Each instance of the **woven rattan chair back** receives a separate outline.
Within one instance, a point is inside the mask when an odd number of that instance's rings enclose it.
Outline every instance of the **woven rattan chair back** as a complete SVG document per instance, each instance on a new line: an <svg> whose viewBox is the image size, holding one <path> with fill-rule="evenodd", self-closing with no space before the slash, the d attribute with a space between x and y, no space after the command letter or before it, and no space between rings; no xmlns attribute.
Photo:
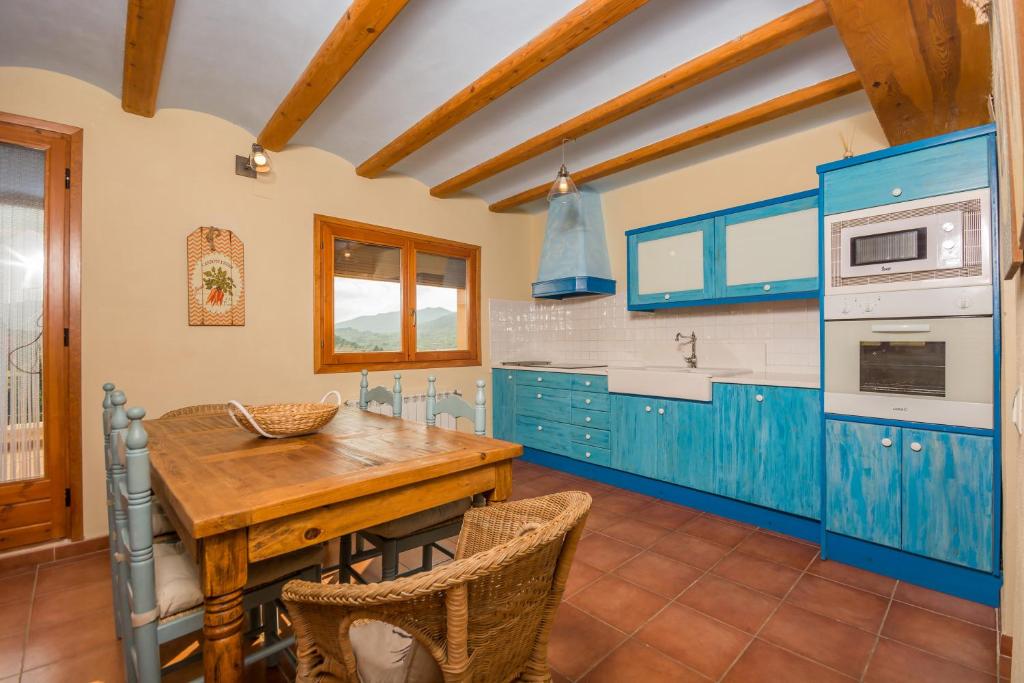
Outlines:
<svg viewBox="0 0 1024 683"><path fill-rule="evenodd" d="M337 680L352 683L359 681L348 631L354 620L376 619L402 628L418 640L440 665L445 681L550 681L546 644L591 502L588 493L564 492L536 498L469 510L465 515L455 560L431 571L390 582L364 585L323 585L298 581L288 583L282 595L294 620L299 656L297 681Z"/></svg>

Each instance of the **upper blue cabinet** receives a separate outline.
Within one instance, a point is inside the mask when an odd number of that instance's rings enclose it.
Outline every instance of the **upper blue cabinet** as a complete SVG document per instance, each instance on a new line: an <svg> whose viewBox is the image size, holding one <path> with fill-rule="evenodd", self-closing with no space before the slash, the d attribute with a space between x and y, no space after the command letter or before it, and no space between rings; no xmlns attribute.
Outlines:
<svg viewBox="0 0 1024 683"><path fill-rule="evenodd" d="M818 290L818 190L799 193L627 232L628 272L628 306L630 310L651 310L670 307L750 301L757 299L815 298Z"/></svg>

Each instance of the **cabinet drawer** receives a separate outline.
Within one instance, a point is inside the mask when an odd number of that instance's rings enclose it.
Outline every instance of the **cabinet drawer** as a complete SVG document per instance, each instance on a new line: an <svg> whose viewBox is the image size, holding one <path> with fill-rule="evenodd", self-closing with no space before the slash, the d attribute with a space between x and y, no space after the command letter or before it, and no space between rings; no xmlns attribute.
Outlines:
<svg viewBox="0 0 1024 683"><path fill-rule="evenodd" d="M609 449L585 444L573 443L570 455L574 458L594 464L601 465L606 467L611 465L611 455Z"/></svg>
<svg viewBox="0 0 1024 683"><path fill-rule="evenodd" d="M570 455L572 447L571 430L574 429L570 425L527 416L519 415L516 419L516 440L525 446L562 455Z"/></svg>
<svg viewBox="0 0 1024 683"><path fill-rule="evenodd" d="M932 147L826 172L824 176L824 214L831 214L980 188L989 186L989 144L990 136L986 135Z"/></svg>
<svg viewBox="0 0 1024 683"><path fill-rule="evenodd" d="M537 387L520 385L516 387L516 414L545 418L561 422L570 422L570 392L566 389L558 389L542 386Z"/></svg>
<svg viewBox="0 0 1024 683"><path fill-rule="evenodd" d="M577 443L590 444L603 448L610 448L611 445L610 432L606 430L574 426L571 428L572 440Z"/></svg>
<svg viewBox="0 0 1024 683"><path fill-rule="evenodd" d="M581 392L573 392L571 399L572 407L587 410L607 412L609 404L609 398L608 394Z"/></svg>
<svg viewBox="0 0 1024 683"><path fill-rule="evenodd" d="M600 429L609 429L610 421L608 412L595 411L578 408L572 408L572 424L585 427Z"/></svg>
<svg viewBox="0 0 1024 683"><path fill-rule="evenodd" d="M602 392L606 393L608 389L608 381L607 376L601 375L584 375L578 374L572 376L572 389L576 391L597 392Z"/></svg>
<svg viewBox="0 0 1024 683"><path fill-rule="evenodd" d="M517 371L515 380L517 385L542 386L555 388L570 389L573 375L563 373L545 372Z"/></svg>

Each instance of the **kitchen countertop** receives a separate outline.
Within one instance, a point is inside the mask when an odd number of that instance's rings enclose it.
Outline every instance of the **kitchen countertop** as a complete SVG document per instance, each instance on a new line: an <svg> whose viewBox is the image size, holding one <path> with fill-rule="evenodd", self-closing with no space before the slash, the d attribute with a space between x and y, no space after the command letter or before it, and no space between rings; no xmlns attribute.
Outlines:
<svg viewBox="0 0 1024 683"><path fill-rule="evenodd" d="M711 376L712 383L748 384L758 385L801 388L818 389L820 385L818 373L797 373L765 372L761 371L721 377ZM523 371L554 372L574 374L607 375L608 367L567 369L545 366L521 366L503 365L499 364L493 364L491 368Z"/></svg>

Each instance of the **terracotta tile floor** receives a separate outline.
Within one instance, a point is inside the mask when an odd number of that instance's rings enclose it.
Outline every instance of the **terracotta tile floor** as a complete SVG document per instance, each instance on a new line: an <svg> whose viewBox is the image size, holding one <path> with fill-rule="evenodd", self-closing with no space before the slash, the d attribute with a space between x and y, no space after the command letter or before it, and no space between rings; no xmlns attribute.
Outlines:
<svg viewBox="0 0 1024 683"><path fill-rule="evenodd" d="M568 489L588 490L595 501L552 635L548 652L556 680L658 683L662 681L853 681L997 681L996 610L840 564L818 560L815 546L707 514L529 464L517 462L513 479L515 499ZM114 637L106 551L0 576L0 683L16 681L111 682L123 680L118 642ZM277 683L288 674L258 666L247 671L246 681ZM168 649L169 657L196 646L183 641ZM362 567L369 580L380 576L377 562ZM404 566L416 564L420 556L414 551L402 556Z"/></svg>
<svg viewBox="0 0 1024 683"><path fill-rule="evenodd" d="M788 683L862 680L876 682L997 681L997 610L837 563L819 560L816 545L780 536L754 527L526 463L515 464L513 498L526 498L561 489L587 490L595 499L550 642L550 661L556 680L658 683L662 681L784 681Z"/></svg>

